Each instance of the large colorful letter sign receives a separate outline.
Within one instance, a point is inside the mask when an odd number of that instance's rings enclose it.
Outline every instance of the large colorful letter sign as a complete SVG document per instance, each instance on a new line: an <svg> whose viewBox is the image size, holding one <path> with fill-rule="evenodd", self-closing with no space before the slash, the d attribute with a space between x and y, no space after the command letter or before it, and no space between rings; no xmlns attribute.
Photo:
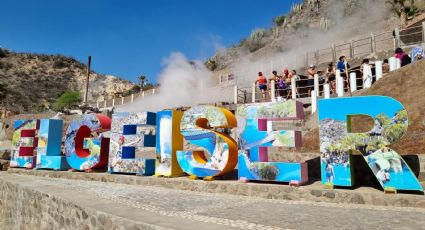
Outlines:
<svg viewBox="0 0 425 230"><path fill-rule="evenodd" d="M183 171L193 176L200 177L210 177L223 175L234 169L237 163L237 144L232 138L225 134L216 130L236 127L236 118L231 112L225 109L211 106L197 106L185 111L180 124L180 129L183 136L188 143L201 148L193 151L177 151L177 159Z"/></svg>
<svg viewBox="0 0 425 230"><path fill-rule="evenodd" d="M156 119L155 113L146 112L138 113L131 113L124 112L112 114L112 124L110 140L109 163L108 172L113 173L131 173L143 175L153 175L155 171L155 135L154 135Z"/></svg>
<svg viewBox="0 0 425 230"><path fill-rule="evenodd" d="M14 123L14 131L12 141L12 145L13 147L11 156L10 167L17 167L34 168L36 161L36 150L38 142L37 135L37 131L39 128L39 120L16 120Z"/></svg>
<svg viewBox="0 0 425 230"><path fill-rule="evenodd" d="M62 138L63 122L62 120L48 119L40 119L40 126L38 134L37 160L36 167L38 169L48 169L61 170L68 169L69 167L66 161L66 158L62 155L61 150Z"/></svg>
<svg viewBox="0 0 425 230"><path fill-rule="evenodd" d="M180 122L183 115L183 112L175 110L165 110L157 113L157 121L156 128L157 126L156 139L156 151L158 160L156 166L155 175L160 176L180 176L184 173L177 162L176 151L183 149L183 137L180 132Z"/></svg>
<svg viewBox="0 0 425 230"><path fill-rule="evenodd" d="M306 163L272 162L268 162L268 149L272 147L298 147L302 146L302 139L301 131L287 130L273 130L273 122L281 120L296 120L305 118L302 103L294 101L288 101L286 102L278 102L255 104L238 105L237 110L239 154L238 159L239 159L238 170L240 179L257 180L263 180L283 182L288 182L295 181L299 183L304 183L308 181L308 168Z"/></svg>
<svg viewBox="0 0 425 230"><path fill-rule="evenodd" d="M408 124L408 119L407 112L401 103L392 98L383 96L366 96L364 97L343 98L319 100L318 104L319 112L320 144L321 158L322 182L339 186L353 186L353 180L351 172L350 156L352 151L356 151L361 153L375 176L384 189L409 190L423 191L422 187L409 167L399 154L386 146L395 142L401 138L407 130ZM374 119L374 128L368 132L364 133L351 133L351 120L349 116L366 115Z"/></svg>
<svg viewBox="0 0 425 230"><path fill-rule="evenodd" d="M68 127L66 133L65 148L67 161L71 168L78 170L88 170L96 168L101 168L106 166L108 161L109 143L109 139L103 136L102 132L109 131L111 126L111 121L109 117L99 114L89 114L80 116L72 121Z"/></svg>

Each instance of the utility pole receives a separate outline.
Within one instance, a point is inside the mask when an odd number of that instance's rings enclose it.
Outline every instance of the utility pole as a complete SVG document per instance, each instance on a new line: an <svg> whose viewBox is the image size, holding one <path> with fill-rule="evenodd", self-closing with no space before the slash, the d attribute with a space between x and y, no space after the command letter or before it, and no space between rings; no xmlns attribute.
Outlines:
<svg viewBox="0 0 425 230"><path fill-rule="evenodd" d="M87 74L86 79L86 83L84 99L84 105L88 105L88 93L89 85L91 64L91 56L88 56Z"/></svg>

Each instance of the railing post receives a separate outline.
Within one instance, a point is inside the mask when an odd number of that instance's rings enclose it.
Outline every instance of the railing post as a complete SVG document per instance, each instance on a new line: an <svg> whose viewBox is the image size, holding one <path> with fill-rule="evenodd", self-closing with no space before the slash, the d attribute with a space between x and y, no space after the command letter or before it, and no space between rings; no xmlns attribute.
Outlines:
<svg viewBox="0 0 425 230"><path fill-rule="evenodd" d="M389 60L389 70L390 72L396 70L397 68L397 58L395 57L391 57L387 60Z"/></svg>
<svg viewBox="0 0 425 230"><path fill-rule="evenodd" d="M306 60L305 58L306 62L304 66L308 66L309 65L309 61L308 52L306 52Z"/></svg>
<svg viewBox="0 0 425 230"><path fill-rule="evenodd" d="M350 58L354 58L354 41L350 41L349 45L350 43Z"/></svg>
<svg viewBox="0 0 425 230"><path fill-rule="evenodd" d="M121 105L125 104L124 103L124 97L121 97Z"/></svg>
<svg viewBox="0 0 425 230"><path fill-rule="evenodd" d="M378 79L382 78L383 72L382 68L383 62L381 61L376 61L375 64L375 70L376 76L376 80L380 80Z"/></svg>
<svg viewBox="0 0 425 230"><path fill-rule="evenodd" d="M425 43L425 21L423 21L422 24L422 43Z"/></svg>
<svg viewBox="0 0 425 230"><path fill-rule="evenodd" d="M375 36L372 32L371 37L371 52L374 53L376 52L376 43Z"/></svg>
<svg viewBox="0 0 425 230"><path fill-rule="evenodd" d="M256 83L253 83L252 88L252 103L255 103L256 101Z"/></svg>
<svg viewBox="0 0 425 230"><path fill-rule="evenodd" d="M323 85L324 91L324 97L325 99L329 99L330 97L330 87L328 83L327 83Z"/></svg>
<svg viewBox="0 0 425 230"><path fill-rule="evenodd" d="M275 82L276 81L272 80L270 82L271 91L270 89L271 99L271 101L274 102L276 101L275 86Z"/></svg>
<svg viewBox="0 0 425 230"><path fill-rule="evenodd" d="M112 101L112 107L116 106L115 105L115 98L113 98Z"/></svg>
<svg viewBox="0 0 425 230"><path fill-rule="evenodd" d="M351 92L353 92L357 90L357 76L355 72L351 72L350 75L350 84Z"/></svg>
<svg viewBox="0 0 425 230"><path fill-rule="evenodd" d="M237 104L238 104L238 89L237 85L234 85L234 103Z"/></svg>
<svg viewBox="0 0 425 230"><path fill-rule="evenodd" d="M96 107L99 108L99 101L96 102Z"/></svg>
<svg viewBox="0 0 425 230"><path fill-rule="evenodd" d="M317 110L317 93L314 89L311 93L311 114L314 114Z"/></svg>
<svg viewBox="0 0 425 230"><path fill-rule="evenodd" d="M293 76L293 78L291 78L291 87L292 99L296 99L296 90L297 92L296 85L296 80Z"/></svg>
<svg viewBox="0 0 425 230"><path fill-rule="evenodd" d="M363 64L363 89L366 89L371 87L372 83L372 75L371 68L369 64Z"/></svg>
<svg viewBox="0 0 425 230"><path fill-rule="evenodd" d="M145 96L145 91L142 91L142 98L146 97Z"/></svg>
<svg viewBox="0 0 425 230"><path fill-rule="evenodd" d="M318 74L314 74L314 90L316 94L317 98L320 94L319 89L319 76Z"/></svg>
<svg viewBox="0 0 425 230"><path fill-rule="evenodd" d="M153 95L155 95L155 89L154 87L152 94Z"/></svg>
<svg viewBox="0 0 425 230"><path fill-rule="evenodd" d="M103 108L106 108L107 100L104 100L104 104Z"/></svg>
<svg viewBox="0 0 425 230"><path fill-rule="evenodd" d="M394 31L394 49L398 48L400 45L400 33L399 28L396 28Z"/></svg>
<svg viewBox="0 0 425 230"><path fill-rule="evenodd" d="M134 101L134 94L131 94L131 103L135 102Z"/></svg>
<svg viewBox="0 0 425 230"><path fill-rule="evenodd" d="M344 81L339 70L336 70L336 86L337 96L339 97L343 97L344 95Z"/></svg>

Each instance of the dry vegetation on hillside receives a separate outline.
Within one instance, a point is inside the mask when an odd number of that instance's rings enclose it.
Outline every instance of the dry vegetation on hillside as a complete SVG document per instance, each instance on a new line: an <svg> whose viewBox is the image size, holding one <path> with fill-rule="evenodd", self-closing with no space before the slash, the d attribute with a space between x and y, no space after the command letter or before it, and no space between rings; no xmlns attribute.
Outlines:
<svg viewBox="0 0 425 230"><path fill-rule="evenodd" d="M66 91L78 91L83 92L85 82L86 70L85 65L72 58L59 55L50 55L26 53L16 53L4 49L0 49L0 83L1 85L0 90L4 96L1 101L0 105L11 111L19 113L24 112L40 112L47 109L51 109L55 99ZM99 96L112 95L116 92L123 92L132 88L134 84L128 81L111 76L99 74L92 72L91 76L89 100L95 101Z"/></svg>

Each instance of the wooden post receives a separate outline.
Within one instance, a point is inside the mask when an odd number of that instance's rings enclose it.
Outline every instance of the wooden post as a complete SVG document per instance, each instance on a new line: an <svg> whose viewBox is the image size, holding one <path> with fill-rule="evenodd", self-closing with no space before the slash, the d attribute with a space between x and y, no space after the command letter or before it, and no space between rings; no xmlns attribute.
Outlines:
<svg viewBox="0 0 425 230"><path fill-rule="evenodd" d="M369 64L363 64L363 89L366 89L371 87L372 83L372 73L371 68Z"/></svg>
<svg viewBox="0 0 425 230"><path fill-rule="evenodd" d="M391 57L387 60L389 60L389 70L390 72L396 70L397 68L397 58L395 57Z"/></svg>
<svg viewBox="0 0 425 230"><path fill-rule="evenodd" d="M425 43L425 21L423 21L422 24L422 43ZM413 56L412 58L414 58Z"/></svg>
<svg viewBox="0 0 425 230"><path fill-rule="evenodd" d="M237 104L238 104L238 86L236 85L234 85L234 103Z"/></svg>
<svg viewBox="0 0 425 230"><path fill-rule="evenodd" d="M84 97L84 104L87 105L88 99L88 93L90 76L91 60L91 56L88 56L88 60L87 71L86 81Z"/></svg>
<svg viewBox="0 0 425 230"><path fill-rule="evenodd" d="M344 80L341 76L341 74L340 70L336 70L336 86L337 96L339 97L343 97L344 95Z"/></svg>
<svg viewBox="0 0 425 230"><path fill-rule="evenodd" d="M311 93L311 114L314 114L317 110L317 92L314 90L312 90Z"/></svg>
<svg viewBox="0 0 425 230"><path fill-rule="evenodd" d="M320 94L319 89L319 76L318 74L314 74L314 91L316 92L316 96L319 97Z"/></svg>
<svg viewBox="0 0 425 230"><path fill-rule="evenodd" d="M396 28L394 31L394 36L395 34L394 41L394 49L398 48L400 45L400 33L399 28Z"/></svg>
<svg viewBox="0 0 425 230"><path fill-rule="evenodd" d="M355 72L351 72L353 73L350 73L350 87L351 85L350 89L352 93L353 92L357 90L357 81L356 77L357 77Z"/></svg>
<svg viewBox="0 0 425 230"><path fill-rule="evenodd" d="M272 80L270 82L271 91L270 92L271 96L271 100L272 102L276 101L275 86L275 82L276 81Z"/></svg>
<svg viewBox="0 0 425 230"><path fill-rule="evenodd" d="M256 101L256 83L254 82L252 86L252 103L255 103Z"/></svg>
<svg viewBox="0 0 425 230"><path fill-rule="evenodd" d="M350 58L353 58L354 56L354 42L352 41L350 41L349 45L350 43Z"/></svg>
<svg viewBox="0 0 425 230"><path fill-rule="evenodd" d="M376 45L375 36L372 32L371 37L371 51L372 53L376 52Z"/></svg>
<svg viewBox="0 0 425 230"><path fill-rule="evenodd" d="M328 85L327 83L323 85L324 91L324 97L325 99L329 99L330 97L330 88L329 83Z"/></svg>
<svg viewBox="0 0 425 230"><path fill-rule="evenodd" d="M375 64L375 70L376 76L376 80L380 80L378 79L382 78L383 72L382 68L383 62L384 61L376 61Z"/></svg>

